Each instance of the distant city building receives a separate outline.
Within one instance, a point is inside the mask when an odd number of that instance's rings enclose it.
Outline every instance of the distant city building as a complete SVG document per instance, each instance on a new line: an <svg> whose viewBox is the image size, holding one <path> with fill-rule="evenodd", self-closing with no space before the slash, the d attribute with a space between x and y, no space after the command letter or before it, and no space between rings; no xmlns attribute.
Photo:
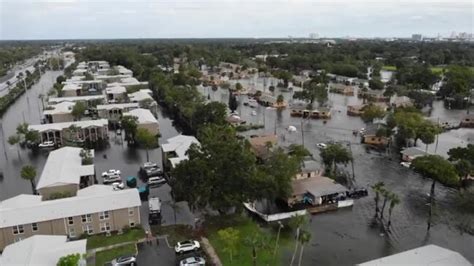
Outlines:
<svg viewBox="0 0 474 266"><path fill-rule="evenodd" d="M310 33L309 36L310 39L315 39L319 38L319 34L315 33Z"/></svg>
<svg viewBox="0 0 474 266"><path fill-rule="evenodd" d="M421 41L423 40L423 36L420 34L412 34L412 40L417 41Z"/></svg>

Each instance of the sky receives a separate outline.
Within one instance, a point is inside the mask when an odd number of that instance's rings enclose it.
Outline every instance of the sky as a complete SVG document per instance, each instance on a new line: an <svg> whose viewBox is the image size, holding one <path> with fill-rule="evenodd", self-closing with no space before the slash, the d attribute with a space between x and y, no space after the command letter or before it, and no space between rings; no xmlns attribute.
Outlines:
<svg viewBox="0 0 474 266"><path fill-rule="evenodd" d="M473 33L474 23L474 1L470 0L272 0L105 0L0 0L0 40L25 39L103 39L126 38L263 38L307 37L311 33L316 33L321 37L408 37L417 32L427 36L449 36L453 31Z"/></svg>

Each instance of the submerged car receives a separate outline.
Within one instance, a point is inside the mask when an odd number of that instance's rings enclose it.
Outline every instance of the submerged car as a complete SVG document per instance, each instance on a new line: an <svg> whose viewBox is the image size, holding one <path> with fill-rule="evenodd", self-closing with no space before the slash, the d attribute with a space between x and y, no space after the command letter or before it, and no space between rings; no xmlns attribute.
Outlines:
<svg viewBox="0 0 474 266"><path fill-rule="evenodd" d="M56 144L52 141L46 141L44 142L39 144L38 147L41 148L53 148L55 145Z"/></svg>
<svg viewBox="0 0 474 266"><path fill-rule="evenodd" d="M106 184L114 183L118 183L122 182L121 177L118 175L110 175L103 178L103 183Z"/></svg>
<svg viewBox="0 0 474 266"><path fill-rule="evenodd" d="M136 265L136 261L137 261L135 256L129 255L127 256L123 256L116 258L111 261L111 265L114 266L131 265Z"/></svg>
<svg viewBox="0 0 474 266"><path fill-rule="evenodd" d="M188 240L186 241L178 242L175 246L175 252L180 254L183 253L187 252L196 251L200 249L200 245L198 241L192 240Z"/></svg>
<svg viewBox="0 0 474 266"><path fill-rule="evenodd" d="M110 169L107 171L102 173L102 177L104 177L104 178L109 176L120 175L121 173L121 171L120 170Z"/></svg>
<svg viewBox="0 0 474 266"><path fill-rule="evenodd" d="M163 177L157 176L153 176L155 177L150 177L147 182L148 186L152 187L154 186L158 186L162 184L166 183L166 179Z"/></svg>
<svg viewBox="0 0 474 266"><path fill-rule="evenodd" d="M404 167L409 168L411 167L411 162L401 162L400 165Z"/></svg>
<svg viewBox="0 0 474 266"><path fill-rule="evenodd" d="M113 183L112 184L113 190L123 190L125 188L125 184L122 182L115 182Z"/></svg>
<svg viewBox="0 0 474 266"><path fill-rule="evenodd" d="M194 257L189 257L180 261L179 265L182 266L196 266L205 265L205 259L199 256L192 256Z"/></svg>
<svg viewBox="0 0 474 266"><path fill-rule="evenodd" d="M320 143L316 144L317 147L321 149L323 149L327 148L327 144L323 143Z"/></svg>

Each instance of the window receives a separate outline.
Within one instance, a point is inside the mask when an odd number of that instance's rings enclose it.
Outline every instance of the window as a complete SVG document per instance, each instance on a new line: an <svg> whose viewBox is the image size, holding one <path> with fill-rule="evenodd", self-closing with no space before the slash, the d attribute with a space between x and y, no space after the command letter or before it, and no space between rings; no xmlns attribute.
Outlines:
<svg viewBox="0 0 474 266"><path fill-rule="evenodd" d="M101 223L100 226L100 232L110 232L110 224L107 222L103 223Z"/></svg>
<svg viewBox="0 0 474 266"><path fill-rule="evenodd" d="M87 215L83 215L81 216L82 220L82 223L90 222L92 221L92 217L91 214L85 214Z"/></svg>
<svg viewBox="0 0 474 266"><path fill-rule="evenodd" d="M99 215L99 219L101 220L104 220L109 218L109 211L103 211L105 212L101 212Z"/></svg>
<svg viewBox="0 0 474 266"><path fill-rule="evenodd" d="M133 216L134 214L134 208L128 208L128 210L129 216Z"/></svg>
<svg viewBox="0 0 474 266"><path fill-rule="evenodd" d="M129 219L129 226L131 227L135 227L135 221L133 219Z"/></svg>
<svg viewBox="0 0 474 266"><path fill-rule="evenodd" d="M75 230L72 226L70 229L69 227L69 233L68 233L70 238L72 238L76 237Z"/></svg>
<svg viewBox="0 0 474 266"><path fill-rule="evenodd" d="M32 230L33 232L38 231L38 224L36 223L32 223Z"/></svg>
<svg viewBox="0 0 474 266"><path fill-rule="evenodd" d="M24 233L24 229L23 225L16 225L18 226L13 226L13 234L15 235L19 234L23 234Z"/></svg>
<svg viewBox="0 0 474 266"><path fill-rule="evenodd" d="M89 235L93 234L93 229L92 225L88 224L86 225L84 225L83 228L83 232L89 234Z"/></svg>
<svg viewBox="0 0 474 266"><path fill-rule="evenodd" d="M69 225L73 225L74 223L73 217L69 217L67 218L68 222Z"/></svg>

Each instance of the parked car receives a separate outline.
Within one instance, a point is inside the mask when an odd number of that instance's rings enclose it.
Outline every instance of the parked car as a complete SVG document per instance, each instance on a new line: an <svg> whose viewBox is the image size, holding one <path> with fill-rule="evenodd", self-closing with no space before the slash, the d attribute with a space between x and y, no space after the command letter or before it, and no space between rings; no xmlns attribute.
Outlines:
<svg viewBox="0 0 474 266"><path fill-rule="evenodd" d="M104 176L103 183L106 184L114 183L118 182L122 182L121 177L118 175L110 175L105 177Z"/></svg>
<svg viewBox="0 0 474 266"><path fill-rule="evenodd" d="M141 174L147 177L158 176L162 176L163 174L162 170L161 169L156 163L152 162L145 162L140 168L140 170Z"/></svg>
<svg viewBox="0 0 474 266"><path fill-rule="evenodd" d="M44 142L39 144L38 147L41 148L53 148L55 145L56 144L52 141L46 141Z"/></svg>
<svg viewBox="0 0 474 266"><path fill-rule="evenodd" d="M175 252L181 254L187 252L196 251L200 249L200 245L198 241L192 240L188 240L186 241L178 242L175 246Z"/></svg>
<svg viewBox="0 0 474 266"><path fill-rule="evenodd" d="M327 145L324 143L320 143L316 144L317 147L321 149L323 149L327 148Z"/></svg>
<svg viewBox="0 0 474 266"><path fill-rule="evenodd" d="M150 177L147 182L148 186L152 187L154 186L158 186L162 184L166 183L166 179L164 177L158 176L153 176L155 177Z"/></svg>
<svg viewBox="0 0 474 266"><path fill-rule="evenodd" d="M400 165L407 168L410 168L411 164L411 162L401 162Z"/></svg>
<svg viewBox="0 0 474 266"><path fill-rule="evenodd" d="M146 169L151 168L158 167L158 165L156 163L152 162L145 162L141 167L142 169Z"/></svg>
<svg viewBox="0 0 474 266"><path fill-rule="evenodd" d="M102 177L104 177L104 178L108 176L116 175L120 175L121 173L121 171L120 170L110 169L107 171L102 173Z"/></svg>
<svg viewBox="0 0 474 266"><path fill-rule="evenodd" d="M180 261L179 265L182 266L192 266L205 265L205 259L199 256L192 256L194 257L189 257Z"/></svg>
<svg viewBox="0 0 474 266"><path fill-rule="evenodd" d="M129 255L127 256L123 256L116 258L111 261L111 265L113 266L130 265L137 265L137 261L135 256Z"/></svg>

